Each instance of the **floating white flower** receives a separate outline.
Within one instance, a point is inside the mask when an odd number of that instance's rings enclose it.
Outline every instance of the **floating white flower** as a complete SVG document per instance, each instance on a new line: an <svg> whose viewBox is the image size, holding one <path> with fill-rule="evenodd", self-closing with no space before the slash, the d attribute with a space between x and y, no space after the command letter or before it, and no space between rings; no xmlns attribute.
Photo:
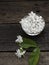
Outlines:
<svg viewBox="0 0 49 65"><path fill-rule="evenodd" d="M22 58L20 57L24 55L26 51L25 50L21 51L21 49L20 50L19 48L15 54L19 57L17 58Z"/></svg>
<svg viewBox="0 0 49 65"><path fill-rule="evenodd" d="M20 23L22 27L22 28L27 34L32 36L37 35L43 30L45 26L45 22L42 16L38 16L35 12L34 14L31 10L31 13L27 14L29 15L27 16L22 19L21 19Z"/></svg>
<svg viewBox="0 0 49 65"><path fill-rule="evenodd" d="M23 41L22 36L18 35L16 40L15 41L15 42L22 43Z"/></svg>

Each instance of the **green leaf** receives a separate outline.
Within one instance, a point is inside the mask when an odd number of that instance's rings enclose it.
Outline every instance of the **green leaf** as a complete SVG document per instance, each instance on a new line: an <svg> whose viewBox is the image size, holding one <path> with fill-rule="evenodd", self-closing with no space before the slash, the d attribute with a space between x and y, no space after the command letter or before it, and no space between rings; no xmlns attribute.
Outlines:
<svg viewBox="0 0 49 65"><path fill-rule="evenodd" d="M39 58L40 53L40 49L39 48L35 48L37 49L34 49L33 53L32 51L31 53L29 61L29 65L37 65Z"/></svg>
<svg viewBox="0 0 49 65"><path fill-rule="evenodd" d="M23 38L23 42L21 43L21 47L24 48L35 47L37 47L36 42L32 40L27 38Z"/></svg>

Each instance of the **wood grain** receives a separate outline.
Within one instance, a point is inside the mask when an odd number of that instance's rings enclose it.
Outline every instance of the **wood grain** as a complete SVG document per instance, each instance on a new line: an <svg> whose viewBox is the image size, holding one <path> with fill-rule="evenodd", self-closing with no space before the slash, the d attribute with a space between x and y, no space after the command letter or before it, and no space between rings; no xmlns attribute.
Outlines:
<svg viewBox="0 0 49 65"><path fill-rule="evenodd" d="M17 36L18 35L22 35L24 37L29 38L36 41L38 45L39 45L41 50L49 50L49 23L46 23L45 29L44 30L40 35L33 37L27 35L22 29L20 24L1 24L0 27L0 51L15 51L18 47L18 46L15 42L15 40ZM32 49L31 48L31 50L32 50Z"/></svg>
<svg viewBox="0 0 49 65"><path fill-rule="evenodd" d="M18 23L21 19L22 18L27 15L28 15L29 12L33 11L38 14L44 17L45 21L45 22L49 22L49 1L26 1L22 2L0 2L0 23Z"/></svg>
<svg viewBox="0 0 49 65"><path fill-rule="evenodd" d="M17 2L28 1L46 1L44 0L0 0L0 2ZM48 1L49 0L47 0L47 1Z"/></svg>
<svg viewBox="0 0 49 65"><path fill-rule="evenodd" d="M30 53L27 52L24 57L25 58L18 59L16 55L14 54L16 53L11 52L13 53L7 52L0 52L0 65L29 65L28 62L29 57ZM49 65L49 52L41 52L40 59L38 65Z"/></svg>

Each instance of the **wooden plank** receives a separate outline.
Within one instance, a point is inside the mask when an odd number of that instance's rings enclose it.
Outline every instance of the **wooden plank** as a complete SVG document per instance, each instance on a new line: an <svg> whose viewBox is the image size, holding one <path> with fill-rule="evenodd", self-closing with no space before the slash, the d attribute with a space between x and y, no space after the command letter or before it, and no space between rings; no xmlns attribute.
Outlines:
<svg viewBox="0 0 49 65"><path fill-rule="evenodd" d="M0 2L17 2L28 1L46 1L44 0L0 0ZM47 1L48 1L49 0L47 0Z"/></svg>
<svg viewBox="0 0 49 65"><path fill-rule="evenodd" d="M15 51L18 47L18 46L15 42L15 40L17 36L18 35L22 35L24 37L31 38L29 39L35 40L40 47L41 50L46 50L44 51L49 50L49 23L46 23L45 29L44 30L40 35L33 37L29 36L26 34L25 33L22 29L20 25L21 24L0 24L0 51Z"/></svg>
<svg viewBox="0 0 49 65"><path fill-rule="evenodd" d="M24 2L0 2L0 23L18 23L21 19L22 18L27 15L30 11L33 11L37 13L38 14L43 16L46 22L49 22L49 1L26 1Z"/></svg>
<svg viewBox="0 0 49 65"><path fill-rule="evenodd" d="M0 65L29 65L28 62L29 57L30 53L27 52L24 57L25 58L18 59L16 55L14 54L16 53L11 52L13 53L7 52L8 53L4 52L0 52ZM38 65L49 65L49 52L41 52L40 59Z"/></svg>

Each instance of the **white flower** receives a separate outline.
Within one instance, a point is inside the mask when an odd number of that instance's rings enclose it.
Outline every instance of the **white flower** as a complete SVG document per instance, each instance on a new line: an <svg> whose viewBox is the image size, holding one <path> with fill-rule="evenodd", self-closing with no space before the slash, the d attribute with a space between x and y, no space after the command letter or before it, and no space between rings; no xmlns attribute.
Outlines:
<svg viewBox="0 0 49 65"><path fill-rule="evenodd" d="M16 40L15 41L15 42L22 43L23 41L22 36L18 35Z"/></svg>
<svg viewBox="0 0 49 65"><path fill-rule="evenodd" d="M21 51L19 48L15 54L19 57L17 58L21 58L21 56L25 54L26 51Z"/></svg>
<svg viewBox="0 0 49 65"><path fill-rule="evenodd" d="M24 31L29 35L37 35L43 30L45 26L45 22L42 16L38 16L37 14L32 11L30 11L32 12L27 15L29 16L27 16L22 19L21 19L20 23Z"/></svg>

